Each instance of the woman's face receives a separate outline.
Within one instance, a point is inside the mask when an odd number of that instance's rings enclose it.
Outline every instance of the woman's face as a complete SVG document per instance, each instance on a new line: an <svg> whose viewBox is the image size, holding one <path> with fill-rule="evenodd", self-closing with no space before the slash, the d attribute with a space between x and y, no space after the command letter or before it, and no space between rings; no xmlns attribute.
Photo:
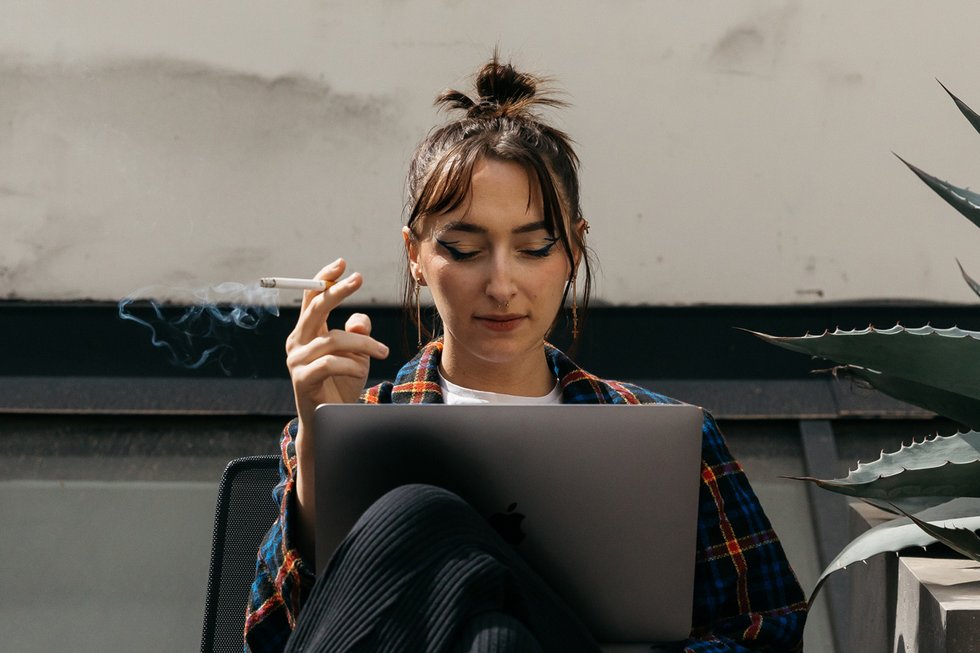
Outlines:
<svg viewBox="0 0 980 653"><path fill-rule="evenodd" d="M423 217L418 242L413 242L406 226L404 233L412 275L430 290L444 326L446 349L453 352L455 359L505 364L539 351L558 311L571 268L560 242L549 234L544 225L543 203L538 185L519 164L493 159L482 159L474 166L469 198L452 212Z"/></svg>

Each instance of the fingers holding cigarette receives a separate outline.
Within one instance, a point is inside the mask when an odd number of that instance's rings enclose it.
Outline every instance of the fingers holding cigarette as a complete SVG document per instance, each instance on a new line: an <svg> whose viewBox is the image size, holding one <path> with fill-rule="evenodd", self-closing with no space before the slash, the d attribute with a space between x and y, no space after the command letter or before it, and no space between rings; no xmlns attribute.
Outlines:
<svg viewBox="0 0 980 653"><path fill-rule="evenodd" d="M341 280L347 266L341 258L320 271L313 279L300 281L323 281L324 290L307 289L304 293L302 307L295 327L286 340L287 367L291 376L300 420L300 432L308 431L314 407L321 402L354 402L364 387L371 359L384 359L390 354L387 346L371 337L371 322L365 314L352 313L343 329L329 328L329 314L363 285L363 277L355 272Z"/></svg>
<svg viewBox="0 0 980 653"><path fill-rule="evenodd" d="M325 282L326 289L322 291L307 290L304 294L300 315L295 333L301 342L306 342L324 332L326 322L331 311L353 294L360 288L363 282L362 276L356 272L341 280L339 278L345 270L345 261L339 259L325 268L312 280Z"/></svg>
<svg viewBox="0 0 980 653"><path fill-rule="evenodd" d="M343 258L339 258L334 261L323 268L314 276L313 280L324 282L324 291L304 291L303 296L301 309L305 312L312 300L325 294L327 289L337 284L339 279L345 271L346 267L346 262Z"/></svg>

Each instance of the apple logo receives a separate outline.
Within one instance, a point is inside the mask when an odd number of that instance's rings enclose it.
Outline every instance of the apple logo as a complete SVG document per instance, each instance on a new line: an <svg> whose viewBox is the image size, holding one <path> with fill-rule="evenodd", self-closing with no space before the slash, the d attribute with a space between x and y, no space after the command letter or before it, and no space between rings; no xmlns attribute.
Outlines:
<svg viewBox="0 0 980 653"><path fill-rule="evenodd" d="M514 502L508 506L506 513L495 513L488 518L489 523L500 536L509 544L516 547L526 536L521 527L521 521L525 519L525 515L521 513L515 512L518 503Z"/></svg>

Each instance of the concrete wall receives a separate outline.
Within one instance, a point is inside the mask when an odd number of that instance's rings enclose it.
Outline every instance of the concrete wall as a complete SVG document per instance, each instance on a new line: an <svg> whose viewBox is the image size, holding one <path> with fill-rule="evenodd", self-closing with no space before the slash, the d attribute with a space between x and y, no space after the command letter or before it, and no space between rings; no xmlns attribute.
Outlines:
<svg viewBox="0 0 980 653"><path fill-rule="evenodd" d="M74 481L0 481L0 514L6 519L8 535L0 537L6 558L19 562L4 566L6 592L0 600L0 624L5 636L4 650L25 652L86 651L195 651L200 647L217 483L166 483Z"/></svg>
<svg viewBox="0 0 980 653"><path fill-rule="evenodd" d="M307 275L340 254L366 275L363 302L394 302L399 268L403 175L412 147L439 118L430 102L447 85L460 87L497 44L521 66L555 76L575 104L556 119L580 144L585 209L593 225L591 240L603 263L598 297L617 304L785 303L882 297L971 301L953 258L980 275L980 233L919 183L889 152L896 151L932 173L964 186L976 181L980 142L935 81L937 76L966 101L980 107L980 81L972 65L980 6L967 0L945 2L941 10L911 0L757 2L749 0L465 3L452 0L263 3L253 2L7 0L0 37L0 297L36 300L117 299L142 286L197 287L270 275Z"/></svg>

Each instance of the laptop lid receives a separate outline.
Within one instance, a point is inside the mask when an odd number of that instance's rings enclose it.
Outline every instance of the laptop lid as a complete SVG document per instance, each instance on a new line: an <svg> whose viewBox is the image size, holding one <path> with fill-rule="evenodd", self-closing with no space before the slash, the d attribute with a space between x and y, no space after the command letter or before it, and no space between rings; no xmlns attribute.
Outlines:
<svg viewBox="0 0 980 653"><path fill-rule="evenodd" d="M460 495L501 530L511 528L525 535L515 549L571 608L600 642L656 642L681 640L689 636L692 612L701 449L702 409L686 405L579 405L488 406L324 404L317 408L315 443L316 508L316 561L320 572L362 513L387 491L409 482L437 485Z"/></svg>

